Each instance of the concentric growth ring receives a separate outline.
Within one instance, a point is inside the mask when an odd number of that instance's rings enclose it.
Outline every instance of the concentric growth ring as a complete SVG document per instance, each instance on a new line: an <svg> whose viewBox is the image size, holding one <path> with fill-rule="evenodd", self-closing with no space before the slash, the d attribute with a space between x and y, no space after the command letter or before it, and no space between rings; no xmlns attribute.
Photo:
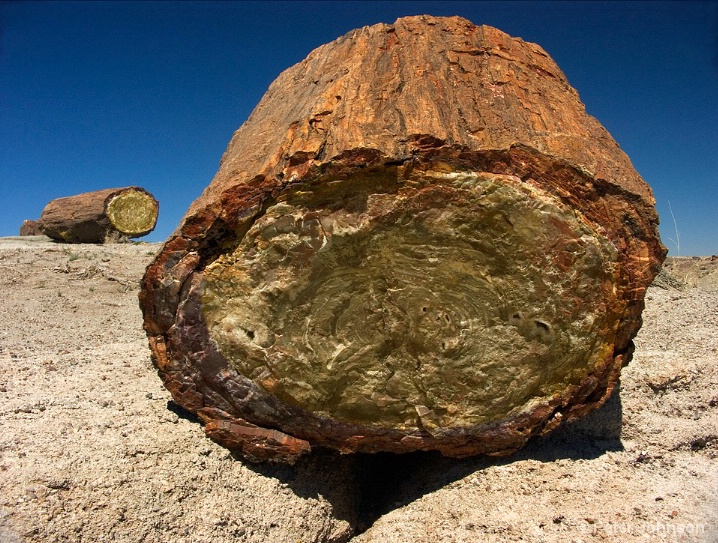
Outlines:
<svg viewBox="0 0 718 543"><path fill-rule="evenodd" d="M605 335L619 318L607 302L617 272L615 248L574 211L542 191L513 177L474 172L449 174L425 171L385 192L360 189L340 207L306 193L287 194L266 210L232 251L216 259L204 272L203 311L211 337L235 369L281 400L317 415L351 423L408 431L418 427L431 432L486 423L525 411L537 402L580 381L609 354L613 338ZM351 179L334 182L351 190Z"/></svg>

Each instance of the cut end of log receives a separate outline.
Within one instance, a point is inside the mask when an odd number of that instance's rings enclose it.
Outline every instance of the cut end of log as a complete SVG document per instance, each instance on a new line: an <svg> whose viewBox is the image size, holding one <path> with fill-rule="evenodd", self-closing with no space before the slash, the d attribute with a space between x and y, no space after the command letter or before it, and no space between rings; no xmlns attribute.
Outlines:
<svg viewBox="0 0 718 543"><path fill-rule="evenodd" d="M282 195L258 218L236 247L213 262L204 272L203 312L212 339L237 371L280 400L319 416L362 425L406 431L466 427L491 423L526 411L585 379L612 354L614 329L624 306L614 294L617 254L611 243L579 214L548 193L511 176L480 172L422 171L403 179L394 168L347 179L329 180Z"/></svg>
<svg viewBox="0 0 718 543"><path fill-rule="evenodd" d="M156 367L177 404L202 414L211 438L249 458L291 462L316 446L345 452L436 450L451 456L511 454L529 440L596 408L609 397L633 351L632 339L640 327L644 295L664 257L652 192L605 129L589 115L559 69L540 47L461 19L420 16L360 29L312 52L305 60L282 73L231 141L215 177L145 273L140 299Z"/></svg>
<svg viewBox="0 0 718 543"><path fill-rule="evenodd" d="M114 228L119 232L129 237L138 237L146 234L153 230L158 217L159 207L156 200L147 191L129 188L112 197L107 204L107 215Z"/></svg>

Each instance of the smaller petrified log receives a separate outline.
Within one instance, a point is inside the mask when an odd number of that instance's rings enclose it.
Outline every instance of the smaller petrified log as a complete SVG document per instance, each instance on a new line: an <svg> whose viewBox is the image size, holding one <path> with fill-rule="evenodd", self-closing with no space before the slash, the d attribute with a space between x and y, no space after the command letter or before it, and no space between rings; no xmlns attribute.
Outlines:
<svg viewBox="0 0 718 543"><path fill-rule="evenodd" d="M159 205L156 199L145 189L133 187L106 189L53 200L47 204L38 221L42 232L53 239L70 243L101 243L127 238L137 238L150 233L154 228L158 217Z"/></svg>
<svg viewBox="0 0 718 543"><path fill-rule="evenodd" d="M42 235L42 232L39 226L38 221L32 220L24 220L19 232L19 236L33 236Z"/></svg>

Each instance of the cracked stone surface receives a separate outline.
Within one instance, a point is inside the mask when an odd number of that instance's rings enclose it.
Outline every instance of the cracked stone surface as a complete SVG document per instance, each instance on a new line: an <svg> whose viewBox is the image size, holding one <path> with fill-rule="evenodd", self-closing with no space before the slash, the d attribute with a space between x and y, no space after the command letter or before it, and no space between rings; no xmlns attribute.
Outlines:
<svg viewBox="0 0 718 543"><path fill-rule="evenodd" d="M664 257L652 192L605 129L589 115L555 63L538 46L462 19L421 16L359 29L313 51L305 60L281 74L231 141L214 178L144 274L140 299L155 366L175 401L204 420L207 435L251 460L293 462L316 446L347 452L438 450L446 455L510 454L531 439L596 408L609 397L633 351L632 339L640 327L644 296Z"/></svg>
<svg viewBox="0 0 718 543"><path fill-rule="evenodd" d="M0 240L0 411L4 426L0 439L0 542L55 543L59 541L182 543L346 542L427 543L544 541L550 543L601 540L644 543L647 538L684 541L711 543L717 541L718 438L715 423L718 412L718 292L693 287L650 287L633 361L622 371L620 388L602 408L533 442L510 458L442 458L436 453L341 455L328 451L303 457L294 465L250 465L204 436L197 422L174 405L152 366L136 301L140 277L161 246L143 243L62 245L37 236ZM718 261L685 258L668 263L676 282L714 277Z"/></svg>
<svg viewBox="0 0 718 543"><path fill-rule="evenodd" d="M356 205L336 209L314 206L317 194L292 194L266 211L233 250L216 259L204 272L203 311L211 337L238 371L281 400L319 415L353 423L403 430L423 429L440 434L442 428L465 427L492 422L512 413L519 413L560 391L569 383L577 384L608 355L606 342L596 345L596 330L609 337L622 308L607 305L616 269L616 251L608 240L597 234L568 207L511 177L489 174L445 174L429 171L395 187L397 193L355 194ZM567 302L557 307L555 297Z"/></svg>

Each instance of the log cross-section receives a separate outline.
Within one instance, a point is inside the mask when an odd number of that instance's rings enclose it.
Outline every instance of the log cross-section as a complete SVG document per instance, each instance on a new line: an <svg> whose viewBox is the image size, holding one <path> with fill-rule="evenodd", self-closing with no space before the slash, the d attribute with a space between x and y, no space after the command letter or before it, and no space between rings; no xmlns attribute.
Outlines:
<svg viewBox="0 0 718 543"><path fill-rule="evenodd" d="M202 417L210 437L252 459L292 461L315 445L350 452L437 450L447 455L509 454L531 438L602 405L615 386L622 366L629 362L646 292L664 257L652 193L610 135L586 110L558 67L540 47L463 19L421 16L359 29L313 51L304 61L282 73L232 139L216 175L145 273L141 295L146 328L159 374L177 402Z"/></svg>

